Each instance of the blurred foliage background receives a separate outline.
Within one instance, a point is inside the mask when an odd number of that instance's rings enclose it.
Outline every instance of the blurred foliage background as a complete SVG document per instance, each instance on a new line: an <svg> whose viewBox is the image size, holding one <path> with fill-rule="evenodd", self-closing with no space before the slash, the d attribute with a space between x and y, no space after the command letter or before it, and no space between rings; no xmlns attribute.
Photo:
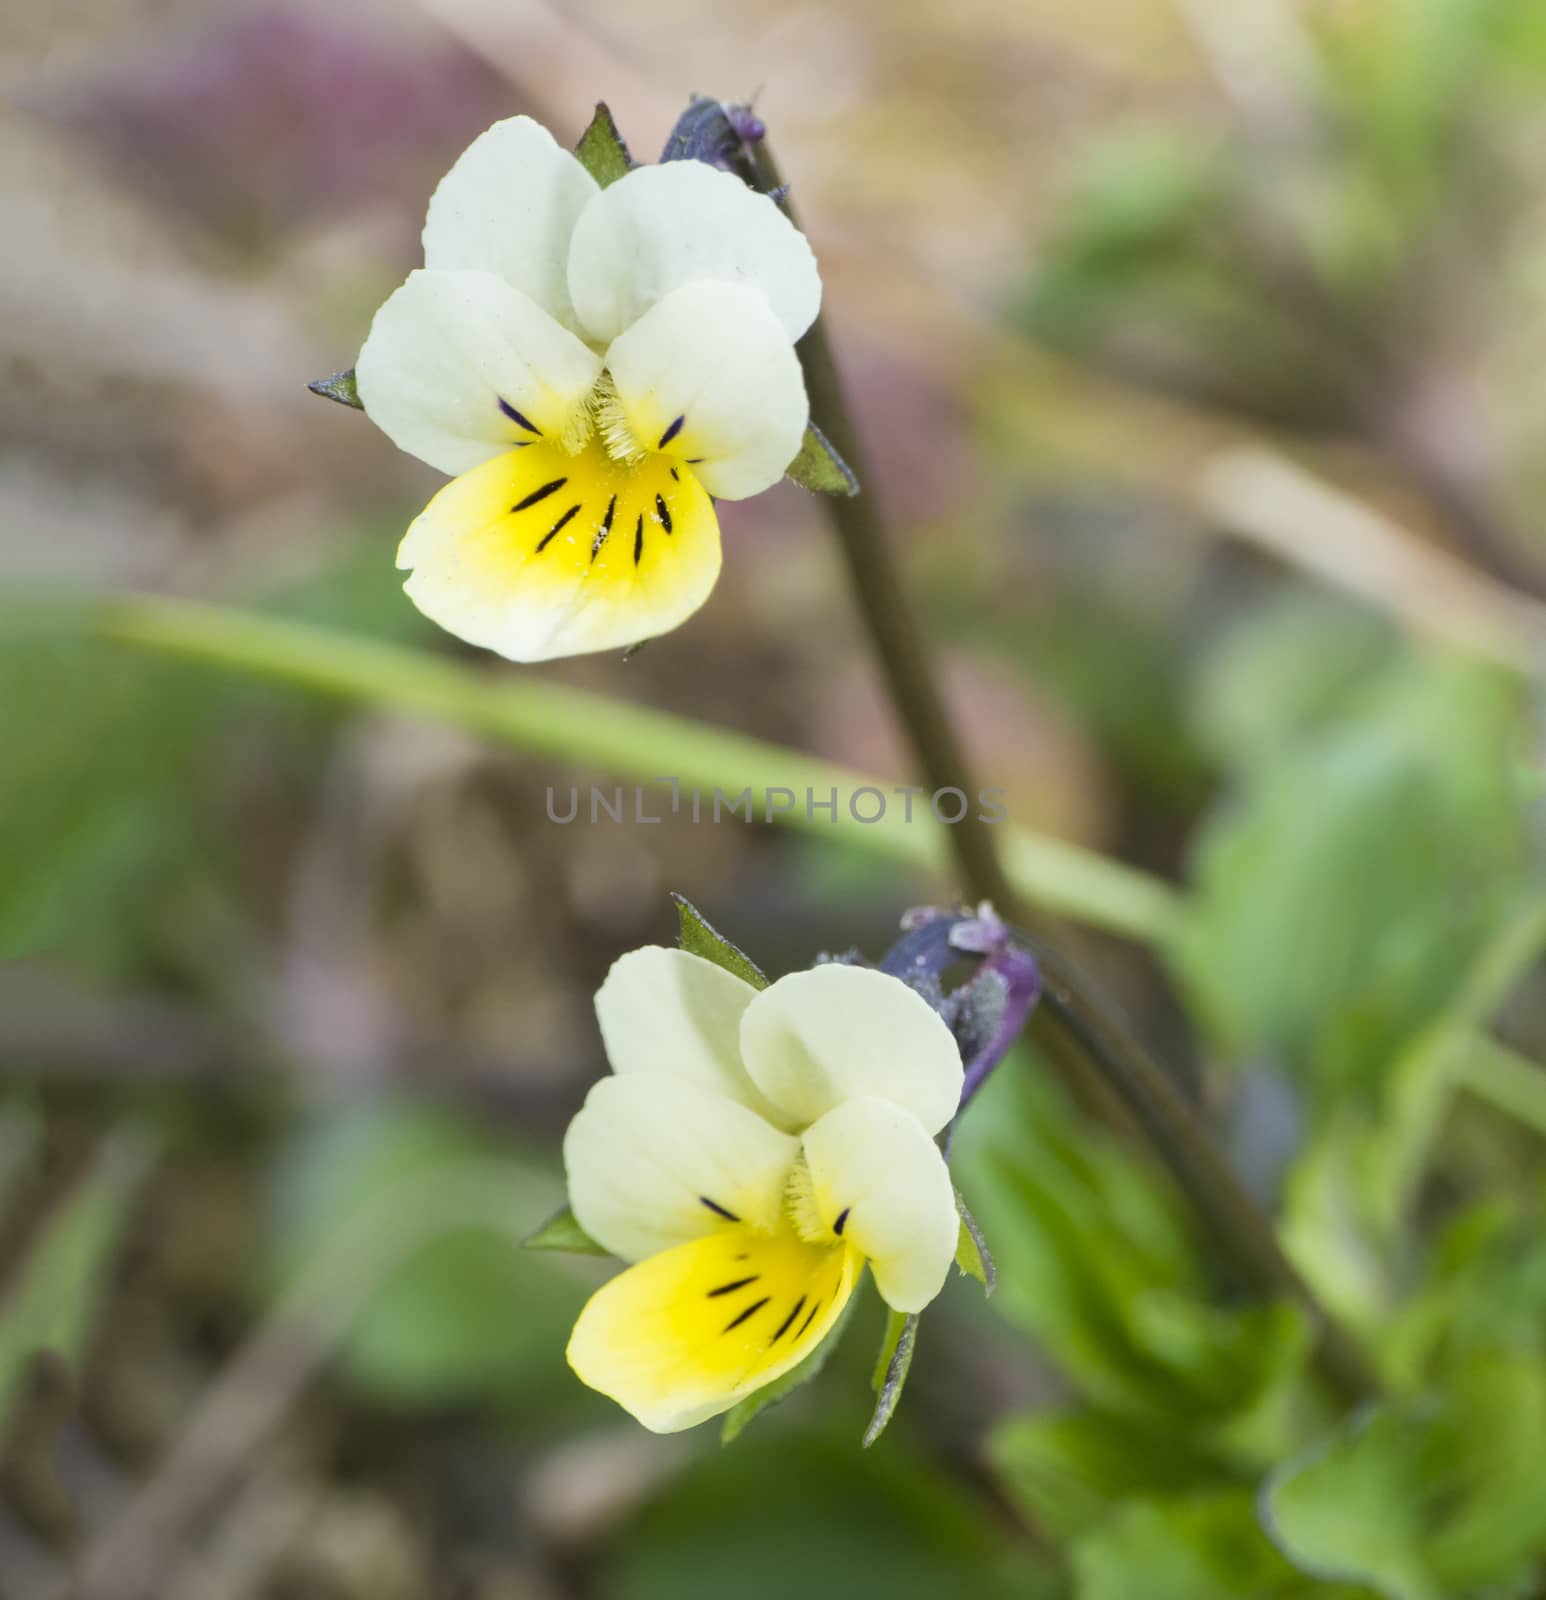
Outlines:
<svg viewBox="0 0 1546 1600"><path fill-rule="evenodd" d="M1122 1600L1546 1595L1546 1076L1540 670L1545 659L1546 12L1536 0L962 0L962 4L413 0L307 6L252 0L57 0L0 16L0 189L9 223L0 275L0 1287L0 1596L64 1596L82 1560L91 1596L665 1600L986 1595ZM980 769L1021 827L1092 849L1176 886L1142 939L1068 922L1065 944L1195 1099L1315 1289L1372 1353L1384 1398L1342 1418L1309 1374L1303 1317L1241 1298L1188 1211L1131 1146L1085 1122L1028 1055L1004 1066L965 1124L955 1164L999 1262L996 1298L955 1282L925 1321L904 1408L880 1445L859 1451L879 1311L868 1305L827 1372L722 1453L713 1431L654 1439L570 1377L561 1348L598 1266L511 1248L562 1200L556 1140L603 1063L589 997L618 952L670 937L676 888L775 973L854 944L878 956L907 906L950 896L947 874L759 824L553 825L544 792L617 775L376 703L361 707L103 641L61 622L61 595L182 594L454 659L400 595L391 556L435 477L304 382L350 364L371 313L412 263L428 188L483 125L524 110L573 140L601 97L646 159L691 91L758 99L824 267L829 314L903 557ZM905 781L906 767L814 500L789 486L724 512L726 574L705 611L634 659L468 670L596 691Z"/></svg>

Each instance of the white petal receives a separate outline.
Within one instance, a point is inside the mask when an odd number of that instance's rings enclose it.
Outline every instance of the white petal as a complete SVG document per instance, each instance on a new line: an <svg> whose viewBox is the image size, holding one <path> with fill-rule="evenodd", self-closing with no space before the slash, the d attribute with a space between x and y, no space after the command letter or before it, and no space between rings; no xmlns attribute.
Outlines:
<svg viewBox="0 0 1546 1600"><path fill-rule="evenodd" d="M948 1028L922 997L898 979L871 969L832 964L782 977L752 1001L741 1022L741 1054L748 1073L766 1096L798 1125L806 1126L851 1097L872 1096L891 1101L911 1114L928 1135L938 1131L953 1116L960 1099L963 1071L958 1048Z"/></svg>
<svg viewBox="0 0 1546 1600"><path fill-rule="evenodd" d="M602 368L598 357L526 295L490 274L475 271L437 272L415 271L378 311L356 366L359 394L368 415L399 447L449 474L459 474L538 436L557 437L594 386ZM501 399L519 415L514 418L500 406Z"/></svg>
<svg viewBox="0 0 1546 1600"><path fill-rule="evenodd" d="M594 1002L609 1062L616 1073L664 1074L688 1080L747 1105L770 1122L779 1122L778 1115L749 1077L740 1061L739 1032L742 1015L758 991L714 963L681 950L652 946L626 953L613 965Z"/></svg>
<svg viewBox="0 0 1546 1600"><path fill-rule="evenodd" d="M813 323L820 307L821 287L816 261L804 237L770 199L753 191L733 174L688 160L638 168L600 192L583 210L572 236L568 272L569 290L580 321L595 341L608 343L672 290L694 280L711 279L751 285L763 291L792 343Z"/></svg>
<svg viewBox="0 0 1546 1600"><path fill-rule="evenodd" d="M438 186L430 202L423 238L426 267L435 270L476 270L491 273L519 289L567 327L577 327L566 281L570 242L578 216L599 191L596 183L571 153L561 148L546 129L526 116L517 116L495 124L472 143Z"/></svg>
<svg viewBox="0 0 1546 1600"><path fill-rule="evenodd" d="M803 1141L817 1209L825 1226L868 1256L879 1292L896 1311L919 1312L941 1291L955 1254L960 1223L953 1188L943 1156L915 1118L887 1100L860 1097L835 1108L806 1131Z"/></svg>
<svg viewBox="0 0 1546 1600"><path fill-rule="evenodd" d="M595 1085L565 1135L564 1156L571 1206L582 1227L608 1250L632 1262L740 1221L765 1230L772 1229L780 1216L790 1166L799 1152L799 1142L773 1128L745 1106L684 1079L652 1073L604 1078Z"/></svg>
<svg viewBox="0 0 1546 1600"><path fill-rule="evenodd" d="M413 569L404 590L424 614L459 637L518 661L537 661L607 649L621 649L674 628L702 604L714 586L722 559L714 504L689 467L672 468L669 457L652 454L630 468L612 460L595 437L576 455L543 439L490 460L445 485L409 529L398 552L398 567Z"/></svg>
<svg viewBox="0 0 1546 1600"><path fill-rule="evenodd" d="M807 397L798 357L761 292L743 285L703 280L674 290L645 313L612 343L606 358L629 430L646 449L661 448L689 463L710 494L735 500L759 493L778 481L798 452L808 417Z"/></svg>

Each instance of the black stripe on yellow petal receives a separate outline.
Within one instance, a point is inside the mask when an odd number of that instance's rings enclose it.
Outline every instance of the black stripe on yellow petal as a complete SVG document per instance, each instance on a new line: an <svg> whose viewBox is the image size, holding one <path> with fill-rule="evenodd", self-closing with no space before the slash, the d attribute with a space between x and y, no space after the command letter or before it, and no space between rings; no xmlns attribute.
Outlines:
<svg viewBox="0 0 1546 1600"><path fill-rule="evenodd" d="M598 531L595 536L591 551L591 560L594 561L610 535L617 504L617 497L615 493L610 500Z"/></svg>
<svg viewBox="0 0 1546 1600"><path fill-rule="evenodd" d="M707 1291L708 1298L716 1298L727 1294L758 1281L760 1274L754 1274L731 1281Z"/></svg>
<svg viewBox="0 0 1546 1600"><path fill-rule="evenodd" d="M744 1323L764 1306L770 1303L771 1296L765 1296L743 1310L727 1324L724 1330L727 1333Z"/></svg>
<svg viewBox="0 0 1546 1600"><path fill-rule="evenodd" d="M569 508L558 520L549 531L539 542L535 549L540 553L550 542L579 512L581 508L578 503Z"/></svg>
<svg viewBox="0 0 1546 1600"><path fill-rule="evenodd" d="M773 1336L771 1343L777 1343L795 1320L800 1314L806 1303L806 1295L801 1295L788 1315Z"/></svg>
<svg viewBox="0 0 1546 1600"><path fill-rule="evenodd" d="M559 477L543 484L529 493L521 500L511 507L512 514L523 511L554 494L568 482L567 477Z"/></svg>

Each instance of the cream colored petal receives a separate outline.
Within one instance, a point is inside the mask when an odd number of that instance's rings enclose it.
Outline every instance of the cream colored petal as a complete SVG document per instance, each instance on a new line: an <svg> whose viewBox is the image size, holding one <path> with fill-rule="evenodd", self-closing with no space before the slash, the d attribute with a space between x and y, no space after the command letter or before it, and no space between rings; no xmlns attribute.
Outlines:
<svg viewBox="0 0 1546 1600"><path fill-rule="evenodd" d="M620 650L673 629L705 602L717 579L722 558L718 522L711 500L689 470L656 455L631 468L616 463L594 439L576 456L545 440L507 453L463 475L441 490L407 532L398 554L398 566L412 571L404 590L423 613L460 638L517 661L537 661L603 650Z"/></svg>
<svg viewBox="0 0 1546 1600"><path fill-rule="evenodd" d="M950 1175L939 1149L913 1116L889 1101L873 1098L848 1099L811 1126L802 1138L818 1214L830 1232L861 1251L869 1260L879 1293L896 1311L919 1312L939 1294L954 1258L960 1224Z"/></svg>
<svg viewBox="0 0 1546 1600"><path fill-rule="evenodd" d="M608 1282L583 1308L566 1351L573 1370L588 1385L613 1398L646 1427L657 1432L680 1432L724 1411L803 1361L830 1334L854 1288L863 1263L854 1249L806 1245L786 1228L773 1236L733 1227L652 1257Z"/></svg>
<svg viewBox="0 0 1546 1600"><path fill-rule="evenodd" d="M600 359L531 299L497 277L478 271L415 271L378 311L356 366L360 398L368 415L400 448L449 474L463 473L518 445L559 436L592 390L601 371Z"/></svg>
<svg viewBox="0 0 1546 1600"><path fill-rule="evenodd" d="M758 991L712 962L681 950L652 946L626 953L614 964L595 998L596 1013L609 1060L615 1073L663 1074L691 1081L736 1100L777 1124L780 1118L746 1073L739 1058L740 1018Z"/></svg>
<svg viewBox="0 0 1546 1600"><path fill-rule="evenodd" d="M597 343L610 343L658 301L689 282L709 279L751 286L762 291L791 343L800 337L815 319L820 305L822 283L807 240L769 198L754 192L733 175L693 160L640 167L600 192L581 212L571 241L568 289L582 325Z"/></svg>
<svg viewBox="0 0 1546 1600"><path fill-rule="evenodd" d="M431 199L423 235L425 266L433 270L475 270L491 273L518 289L571 330L578 329L568 290L567 270L571 238L579 215L600 189L572 154L560 147L545 128L525 115L496 123L473 142L443 179Z"/></svg>
<svg viewBox="0 0 1546 1600"><path fill-rule="evenodd" d="M701 281L676 289L648 310L611 344L606 359L630 433L647 449L662 449L689 464L710 494L735 500L759 493L777 483L798 452L809 415L801 366L787 337L759 290L732 283Z"/></svg>
<svg viewBox="0 0 1546 1600"><path fill-rule="evenodd" d="M862 1095L886 1099L908 1111L928 1134L936 1133L953 1116L960 1098L964 1069L951 1031L920 995L899 980L872 969L832 964L783 977L752 1000L741 1021L741 1053L747 1072L769 1100L799 1126L808 1125L848 1099Z"/></svg>
<svg viewBox="0 0 1546 1600"><path fill-rule="evenodd" d="M799 1142L773 1128L744 1105L692 1082L654 1072L607 1077L596 1083L566 1133L563 1152L571 1206L582 1227L610 1251L626 1260L637 1260L738 1222L771 1231L781 1214L789 1171L799 1151Z"/></svg>

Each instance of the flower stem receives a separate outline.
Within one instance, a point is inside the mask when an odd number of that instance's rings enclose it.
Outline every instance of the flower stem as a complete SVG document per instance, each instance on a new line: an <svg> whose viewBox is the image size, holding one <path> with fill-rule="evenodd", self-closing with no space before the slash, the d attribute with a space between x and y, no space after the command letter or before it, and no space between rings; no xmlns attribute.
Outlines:
<svg viewBox="0 0 1546 1600"><path fill-rule="evenodd" d="M1094 1003L1084 982L1048 948L1037 917L1010 885L990 829L973 816L949 832L962 884L973 898L990 900L1005 919L1032 929L1023 939L1033 947L1045 986L1028 1030L1084 1106L1119 1127L1137 1127L1190 1200L1241 1281L1265 1296L1286 1298L1304 1307L1316 1331L1318 1366L1327 1383L1348 1401L1360 1401L1377 1391L1377 1380L1358 1345L1333 1321L1287 1258L1268 1219L1260 1213L1212 1145L1205 1127L1175 1085L1105 1005ZM944 704L930 650L906 595L822 316L799 344L813 421L859 478L858 495L828 497L827 507L859 611L899 718L907 731L922 777L934 789L953 787L975 794L969 763ZM776 196L794 221L785 185L766 139L745 146L757 188Z"/></svg>

